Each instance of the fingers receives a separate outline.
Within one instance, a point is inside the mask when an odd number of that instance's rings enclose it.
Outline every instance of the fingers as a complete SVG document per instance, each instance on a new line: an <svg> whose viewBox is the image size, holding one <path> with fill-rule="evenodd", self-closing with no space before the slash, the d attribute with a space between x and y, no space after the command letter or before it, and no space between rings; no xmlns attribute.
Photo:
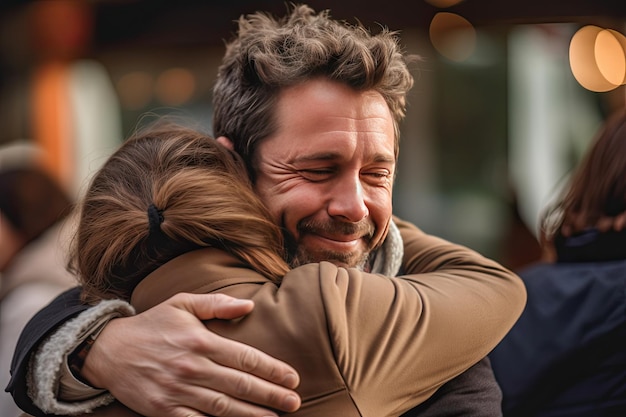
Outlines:
<svg viewBox="0 0 626 417"><path fill-rule="evenodd" d="M299 385L299 377L296 371L291 366L247 345L209 333L207 333L207 339L204 346L198 346L199 351L205 351L210 359L221 365L251 374L261 379L293 389ZM249 300L241 300L221 294L204 294L200 295L188 294L178 294L169 300L174 304L178 304L203 320L214 318L235 318L248 313L253 309L253 302Z"/></svg>
<svg viewBox="0 0 626 417"><path fill-rule="evenodd" d="M240 317L249 313L254 307L253 301L235 298L222 294L178 294L167 301L190 312L200 319L205 320L216 318L225 319L231 319Z"/></svg>
<svg viewBox="0 0 626 417"><path fill-rule="evenodd" d="M220 336L205 329L202 333L196 332L190 336L197 339L188 341L187 346L198 355L190 359L195 362L180 363L172 370L180 373L176 379L196 384L201 391L185 400L186 405L211 415L220 416L238 415L245 416L267 415L267 411L259 406L289 412L297 411L301 403L299 396L291 390L299 385L299 376L292 367L252 347ZM249 312L248 308L253 307L252 302L240 303L237 299L218 294L210 294L212 299L186 294L178 294L179 299L170 299L174 303L181 303L182 308L189 308L197 315L206 319L212 317L238 316Z"/></svg>
<svg viewBox="0 0 626 417"><path fill-rule="evenodd" d="M253 347L212 334L212 339L210 347L210 359L226 367L244 372L258 377L266 381L278 384L291 389L296 388L299 384L299 376L294 368L283 362L276 359Z"/></svg>
<svg viewBox="0 0 626 417"><path fill-rule="evenodd" d="M193 381L206 391L218 385L220 393L224 394L226 398L217 398L213 395L207 398L207 395L190 398L188 404L192 404L198 409L214 415L231 415L229 414L217 414L215 409L228 406L246 407L251 410L248 403L288 412L296 411L300 407L301 401L299 396L293 391L286 387L295 387L299 382L298 374L285 364L286 373L282 368L284 364L281 362L245 345L234 346L235 342L225 339L233 356L238 356L240 349L249 350L244 355L258 356L259 364L248 369L246 364L235 368L227 365L223 366L212 361L221 361L229 363L230 358L218 349L219 354L213 354L213 360L203 365L205 369L212 368L211 373L203 372L205 378L200 378L196 375L187 379ZM277 362L278 366L274 366L273 362ZM220 399L224 404L218 403Z"/></svg>
<svg viewBox="0 0 626 417"><path fill-rule="evenodd" d="M224 394L213 391L208 391L200 387L195 388L197 389L189 391L190 397L184 398L184 402L189 405L175 409L171 415L175 416L186 417L190 415L205 415L227 417L278 417L278 413L256 405L235 399Z"/></svg>
<svg viewBox="0 0 626 417"><path fill-rule="evenodd" d="M108 324L97 339L85 361L84 374L94 385L108 389L119 401L140 414L150 417L163 416L186 417L193 413L220 416L260 417L277 415L273 410L292 412L299 408L301 400L292 389L300 383L297 372L290 366L249 346L222 337L208 330L202 321L217 317L237 317L251 311L253 303L215 294L206 297L187 294L180 294L136 316L116 319Z"/></svg>
<svg viewBox="0 0 626 417"><path fill-rule="evenodd" d="M291 388L295 388L299 383L299 376L291 366L247 345L222 337L205 329L202 339L187 343L195 346L192 350L196 355L190 355L171 362L169 370L175 381L184 381L187 386L173 397L188 406L215 416L231 415L231 409L236 409L235 415L246 415L257 416L261 406L287 412L294 412L300 407L301 399ZM188 395L193 384L202 391L192 390L198 394Z"/></svg>

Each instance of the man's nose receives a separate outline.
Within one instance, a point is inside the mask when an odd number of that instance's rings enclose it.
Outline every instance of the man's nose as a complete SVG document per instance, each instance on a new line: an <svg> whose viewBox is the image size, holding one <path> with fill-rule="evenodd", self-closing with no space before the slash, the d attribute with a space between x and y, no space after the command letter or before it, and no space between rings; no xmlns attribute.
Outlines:
<svg viewBox="0 0 626 417"><path fill-rule="evenodd" d="M365 193L361 182L359 178L354 178L346 179L345 177L338 181L333 188L331 199L328 208L328 214L332 217L341 217L344 221L355 222L361 221L368 216L369 212L368 208L365 202Z"/></svg>

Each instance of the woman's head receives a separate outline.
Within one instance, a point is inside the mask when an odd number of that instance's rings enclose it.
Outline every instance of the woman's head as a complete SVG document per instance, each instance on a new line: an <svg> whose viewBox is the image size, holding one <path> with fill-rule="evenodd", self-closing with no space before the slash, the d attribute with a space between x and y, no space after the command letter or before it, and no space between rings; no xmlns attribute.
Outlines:
<svg viewBox="0 0 626 417"><path fill-rule="evenodd" d="M378 92L385 100L393 117L396 133L396 153L398 148L399 124L405 115L406 95L414 83L407 66L408 56L402 53L395 33L382 28L379 34L373 34L361 26L351 26L343 22L331 19L327 10L316 14L308 5L293 6L289 15L279 20L260 12L239 18L238 36L226 45L226 52L219 70L214 92L214 135L227 137L233 142L235 151L241 155L253 175L252 158L259 140L271 135L280 121L274 119L274 112L279 93L285 88L321 77L344 84L358 91L372 90Z"/></svg>
<svg viewBox="0 0 626 417"><path fill-rule="evenodd" d="M626 212L626 111L622 110L608 119L598 133L582 161L571 175L568 186L565 190L561 199L547 212L543 219L543 239L547 242L553 242L555 237L559 234L567 236L581 232L589 228L599 227L603 229L605 223L609 228L615 225L614 220Z"/></svg>
<svg viewBox="0 0 626 417"><path fill-rule="evenodd" d="M80 207L80 220L73 248L72 264L85 288L85 298L93 301L100 297L120 297L128 299L137 283L148 274L169 260L185 252L203 247L211 246L226 250L271 279L279 279L287 269L282 257L282 239L280 230L272 222L264 207L252 190L242 164L237 156L211 138L197 131L166 122L162 122L138 131L121 146L95 175Z"/></svg>

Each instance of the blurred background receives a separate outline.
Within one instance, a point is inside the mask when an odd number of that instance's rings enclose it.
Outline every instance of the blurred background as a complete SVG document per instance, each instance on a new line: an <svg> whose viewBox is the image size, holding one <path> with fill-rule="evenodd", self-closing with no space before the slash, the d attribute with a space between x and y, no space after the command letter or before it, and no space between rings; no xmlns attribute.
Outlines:
<svg viewBox="0 0 626 417"><path fill-rule="evenodd" d="M409 98L408 116L402 127L401 150L394 200L396 214L419 225L426 231L473 248L515 269L539 258L536 238L539 215L582 154L606 115L624 106L626 73L626 0L342 0L311 0L306 2L316 10L329 9L335 18L361 22L376 32L382 26L399 31L404 49L423 58L413 69L416 83ZM211 131L211 90L225 41L236 29L235 20L241 15L261 9L282 16L288 7L282 0L1 0L0 5L0 145L33 144L44 150L40 162L73 196L78 196L91 174L134 127L145 112L174 113L188 117Z"/></svg>

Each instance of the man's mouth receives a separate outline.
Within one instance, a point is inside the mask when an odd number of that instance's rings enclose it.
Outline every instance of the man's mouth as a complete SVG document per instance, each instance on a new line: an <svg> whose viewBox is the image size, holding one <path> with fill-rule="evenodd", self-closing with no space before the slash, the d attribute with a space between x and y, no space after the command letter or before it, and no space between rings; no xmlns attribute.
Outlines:
<svg viewBox="0 0 626 417"><path fill-rule="evenodd" d="M307 233L300 236L299 245L306 247L309 251L319 249L326 251L344 253L353 252L361 249L364 244L363 238L359 236L333 235L311 233Z"/></svg>
<svg viewBox="0 0 626 417"><path fill-rule="evenodd" d="M319 232L310 232L307 234L311 234L319 237L319 238L335 242L344 243L348 243L358 241L360 241L366 237L361 234L331 234L323 232L317 233Z"/></svg>

